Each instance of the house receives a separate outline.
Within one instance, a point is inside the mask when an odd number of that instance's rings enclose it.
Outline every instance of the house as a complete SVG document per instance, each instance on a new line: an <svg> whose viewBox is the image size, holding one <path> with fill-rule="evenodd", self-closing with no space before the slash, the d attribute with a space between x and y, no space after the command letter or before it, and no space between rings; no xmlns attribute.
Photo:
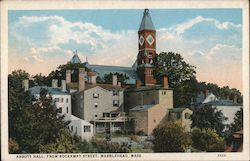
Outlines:
<svg viewBox="0 0 250 161"><path fill-rule="evenodd" d="M66 90L66 84L65 80L62 80L61 87L58 87L58 80L54 79L52 81L52 87L42 86L36 86L29 88L28 87L28 81L26 80L25 79L24 84L25 90L29 90L32 96L34 96L37 100L40 96L40 92L42 89L46 89L51 96L53 101L54 101L56 107L59 111L60 114L65 116L64 119L66 121L70 121L68 128L69 128L72 135L76 135L80 137L81 137L82 140L88 140L88 141L92 138L93 134L93 125L77 117L72 115L71 102L71 97L70 93Z"/></svg>
<svg viewBox="0 0 250 161"><path fill-rule="evenodd" d="M204 99L198 106L200 108L205 106L208 105L217 109L217 110L222 112L225 117L227 117L227 120L224 121L225 124L228 125L232 123L233 123L236 112L240 110L243 106L240 104L236 102L236 98L233 102L233 100L226 100L217 98L213 93L209 93ZM207 91L206 93L208 93Z"/></svg>
<svg viewBox="0 0 250 161"><path fill-rule="evenodd" d="M151 135L154 129L160 124L162 124L167 121L167 114L166 116L167 111L166 107L163 106L165 105L157 104L149 105L140 105L130 109L130 118L131 116L134 120L134 128L135 132L142 132L147 135Z"/></svg>
<svg viewBox="0 0 250 161"><path fill-rule="evenodd" d="M169 121L176 121L180 122L182 126L185 130L185 131L190 132L191 132L191 126L192 122L190 118L190 116L194 113L188 108L171 108L173 109L169 109Z"/></svg>
<svg viewBox="0 0 250 161"><path fill-rule="evenodd" d="M62 86L60 87L58 87L58 80L54 79L52 81L52 87L42 86L36 86L29 88L29 90L32 96L34 96L37 100L40 96L40 93L41 89L44 89L48 91L48 94L50 94L55 104L57 109L59 109L59 113L64 114L72 115L71 114L71 96L66 89L66 87L65 80L62 80Z"/></svg>
<svg viewBox="0 0 250 161"><path fill-rule="evenodd" d="M123 89L117 81L117 76L113 74L113 80L112 84L96 84L96 76L92 75L88 82L84 79L86 74L87 74L84 68L79 68L79 83L73 83L71 82L67 84L68 88L75 88L76 90L72 95L73 115L74 115L86 121L94 124L94 131L99 132L104 131L108 129L114 130L118 130L122 126L124 127L125 118L123 112L123 104L124 106L123 97Z"/></svg>
<svg viewBox="0 0 250 161"><path fill-rule="evenodd" d="M72 135L74 135L78 136L83 140L90 141L92 139L93 135L93 124L90 123L77 117L73 115L65 115L65 120L70 120L70 125L69 123L68 127L70 130Z"/></svg>

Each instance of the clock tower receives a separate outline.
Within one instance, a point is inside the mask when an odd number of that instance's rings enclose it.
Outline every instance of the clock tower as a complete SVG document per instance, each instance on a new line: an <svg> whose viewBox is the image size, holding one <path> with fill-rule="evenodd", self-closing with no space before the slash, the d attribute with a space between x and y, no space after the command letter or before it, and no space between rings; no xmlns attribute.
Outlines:
<svg viewBox="0 0 250 161"><path fill-rule="evenodd" d="M137 72L140 79L146 86L149 85L155 85L156 81L153 76L153 62L155 61L156 53L156 31L152 22L150 14L148 9L145 9L143 15L143 16L140 27L138 33L138 41L139 49L137 57Z"/></svg>

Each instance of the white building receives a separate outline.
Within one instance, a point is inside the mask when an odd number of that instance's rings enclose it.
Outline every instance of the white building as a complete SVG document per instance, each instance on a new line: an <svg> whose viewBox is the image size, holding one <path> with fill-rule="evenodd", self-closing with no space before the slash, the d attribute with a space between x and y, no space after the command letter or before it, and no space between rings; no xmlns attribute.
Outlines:
<svg viewBox="0 0 250 161"><path fill-rule="evenodd" d="M214 95L211 92L205 99L202 103L202 105L211 105L211 106L216 108L217 110L222 112L225 117L227 117L227 120L223 122L228 125L232 123L233 123L236 112L240 110L243 106L234 101L230 100L225 100L219 99Z"/></svg>
<svg viewBox="0 0 250 161"><path fill-rule="evenodd" d="M81 137L82 140L86 140L88 141L92 138L93 134L93 125L77 117L72 115L71 100L71 96L67 90L66 89L66 85L65 80L62 80L62 86L58 88L58 81L54 79L53 81L52 79L52 87L42 86L35 86L29 89L30 92L32 96L34 96L37 100L40 96L40 91L43 89L47 90L48 92L51 96L55 104L57 109L59 109L59 113L63 115L65 115L64 120L66 121L70 121L70 125L69 123L68 127L70 130L72 135L76 135L80 137ZM26 87L27 85L27 80L26 82ZM29 88L24 88L27 89Z"/></svg>
<svg viewBox="0 0 250 161"><path fill-rule="evenodd" d="M93 125L90 123L77 117L73 115L65 115L65 120L69 120L71 121L69 125L68 126L71 131L71 134L74 135L80 136L82 139L83 140L90 141L93 136Z"/></svg>

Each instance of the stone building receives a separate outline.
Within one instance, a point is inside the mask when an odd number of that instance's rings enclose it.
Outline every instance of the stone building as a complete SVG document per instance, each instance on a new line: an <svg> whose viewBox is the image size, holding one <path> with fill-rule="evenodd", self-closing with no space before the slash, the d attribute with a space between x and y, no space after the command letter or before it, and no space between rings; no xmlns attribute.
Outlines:
<svg viewBox="0 0 250 161"><path fill-rule="evenodd" d="M98 132L99 131L104 131L110 129L116 130L120 128L125 122L125 118L123 112L123 108L124 104L123 99L123 89L117 81L117 76L113 74L113 80L112 84L96 84L96 76L94 75L91 76L91 79L89 79L89 82L84 79L86 73L84 69L80 67L79 72L79 83L69 83L67 84L69 88L74 88L77 90L72 94L73 114L76 116L86 121L94 124L94 130Z"/></svg>

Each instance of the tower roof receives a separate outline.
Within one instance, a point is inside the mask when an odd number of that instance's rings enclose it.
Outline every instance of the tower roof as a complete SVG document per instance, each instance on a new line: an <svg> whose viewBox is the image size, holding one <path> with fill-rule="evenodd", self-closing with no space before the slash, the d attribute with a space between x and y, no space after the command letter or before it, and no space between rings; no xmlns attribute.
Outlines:
<svg viewBox="0 0 250 161"><path fill-rule="evenodd" d="M75 53L71 60L71 63L74 64L81 63L81 61L77 54Z"/></svg>
<svg viewBox="0 0 250 161"><path fill-rule="evenodd" d="M146 30L155 30L155 28L152 21L151 17L149 13L149 9L145 9L144 12L143 16L139 30L139 31Z"/></svg>

